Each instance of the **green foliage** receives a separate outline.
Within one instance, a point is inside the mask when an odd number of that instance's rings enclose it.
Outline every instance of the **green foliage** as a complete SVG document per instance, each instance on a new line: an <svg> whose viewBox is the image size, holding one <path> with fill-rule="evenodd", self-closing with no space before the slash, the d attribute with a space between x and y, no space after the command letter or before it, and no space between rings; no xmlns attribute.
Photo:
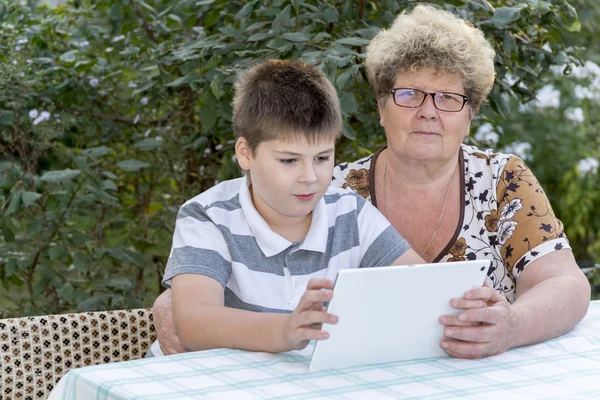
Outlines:
<svg viewBox="0 0 600 400"><path fill-rule="evenodd" d="M218 0L79 0L57 8L23 6L18 0L0 0L1 45L0 64L0 276L0 314L17 315L150 305L158 293L160 278L168 256L176 210L185 200L221 181L240 175L233 157L231 118L232 86L240 71L268 58L301 59L321 67L338 89L344 115L344 138L338 146L338 160L354 159L376 150L385 140L378 123L375 102L364 77L365 46L379 29L388 25L401 10L415 6L412 1L391 1L255 0L246 2ZM482 121L511 117L511 102L526 102L534 98L553 65L563 65L567 71L580 64L583 43L567 44L566 35L581 28L577 13L566 1L458 0L431 2L469 19L484 31L497 50L497 82ZM577 241L590 240L587 231L572 236Z"/></svg>

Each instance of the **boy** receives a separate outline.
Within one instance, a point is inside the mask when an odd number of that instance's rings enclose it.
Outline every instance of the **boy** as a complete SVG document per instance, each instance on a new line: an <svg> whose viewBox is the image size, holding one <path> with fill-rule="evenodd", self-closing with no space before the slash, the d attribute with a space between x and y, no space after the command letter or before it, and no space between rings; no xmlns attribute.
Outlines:
<svg viewBox="0 0 600 400"><path fill-rule="evenodd" d="M341 131L341 114L336 91L322 72L310 65L301 62L269 60L252 68L236 83L233 105L233 127L237 140L235 147L237 161L247 176L221 183L185 203L178 213L172 248L163 281L170 288L175 326L182 345L190 351L214 348L234 348L255 351L279 352L304 348L309 341L327 339L328 333L317 328L322 323L336 324L337 317L326 312L322 303L332 299L333 280L339 269L417 263L423 262L376 208L351 191L329 187L334 167L334 144ZM161 353L156 342L151 349L155 356Z"/></svg>

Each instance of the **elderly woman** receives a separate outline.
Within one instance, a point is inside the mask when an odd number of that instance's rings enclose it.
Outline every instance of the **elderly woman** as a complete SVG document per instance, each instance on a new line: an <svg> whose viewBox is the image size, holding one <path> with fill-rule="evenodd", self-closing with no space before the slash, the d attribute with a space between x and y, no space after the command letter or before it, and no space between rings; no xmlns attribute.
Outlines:
<svg viewBox="0 0 600 400"><path fill-rule="evenodd" d="M565 333L581 320L587 311L590 297L590 285L576 264L561 222L555 217L545 193L532 173L518 157L465 145L462 140L469 134L471 121L491 89L494 79L494 51L481 32L470 24L449 13L421 5L410 12L399 15L391 27L378 33L368 48L366 67L379 109L380 123L387 135L387 145L372 155L352 163L344 163L335 168L333 184L353 189L371 201L427 262L441 262L486 259L491 263L487 285L450 301L451 306L462 311L457 317L440 316L445 338L439 343L448 355L465 358L477 358L498 354L511 348L543 341ZM182 351L172 327L168 292L154 303L162 350L168 353Z"/></svg>

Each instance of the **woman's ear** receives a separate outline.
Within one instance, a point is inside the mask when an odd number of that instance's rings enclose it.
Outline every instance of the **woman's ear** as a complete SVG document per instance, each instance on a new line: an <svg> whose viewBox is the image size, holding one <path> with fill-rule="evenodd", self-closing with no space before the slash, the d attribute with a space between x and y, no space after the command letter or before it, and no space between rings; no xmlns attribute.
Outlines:
<svg viewBox="0 0 600 400"><path fill-rule="evenodd" d="M252 151L249 146L248 142L243 136L237 139L235 146L235 150L236 156L238 163L242 169L246 171L249 170L252 162Z"/></svg>
<svg viewBox="0 0 600 400"><path fill-rule="evenodd" d="M385 128L384 122L383 115L385 104L381 102L384 101L377 100L378 111L379 113L380 125Z"/></svg>

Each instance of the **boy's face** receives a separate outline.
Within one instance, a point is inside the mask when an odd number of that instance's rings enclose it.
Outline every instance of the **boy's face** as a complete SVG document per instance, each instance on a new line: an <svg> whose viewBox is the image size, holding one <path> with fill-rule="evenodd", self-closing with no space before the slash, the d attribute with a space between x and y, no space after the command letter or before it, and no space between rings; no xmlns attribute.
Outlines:
<svg viewBox="0 0 600 400"><path fill-rule="evenodd" d="M301 221L310 214L327 189L331 181L334 165L334 157L335 139L325 140L317 144L311 144L303 140L285 141L273 140L260 143L253 155L244 144L246 139L240 138L236 147L236 155L241 167L245 170L249 171L252 184L252 197L254 206L269 225L285 225L291 223L296 219Z"/></svg>

